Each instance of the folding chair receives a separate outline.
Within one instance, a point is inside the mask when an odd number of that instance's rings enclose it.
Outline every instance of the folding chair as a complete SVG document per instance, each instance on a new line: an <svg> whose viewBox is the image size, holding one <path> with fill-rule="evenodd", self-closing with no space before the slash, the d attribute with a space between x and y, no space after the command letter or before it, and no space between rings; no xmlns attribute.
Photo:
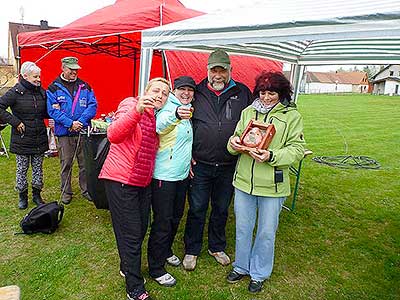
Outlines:
<svg viewBox="0 0 400 300"><path fill-rule="evenodd" d="M7 124L0 124L0 139L2 150L0 148L0 151L4 151L4 153L7 157L8 159L9 157L9 155L6 147L5 142L2 135L2 130L6 128L7 126Z"/></svg>
<svg viewBox="0 0 400 300"><path fill-rule="evenodd" d="M299 161L297 166L294 165L290 166L289 170L291 174L295 176L295 183L293 192L293 196L291 206L290 208L285 206L283 207L288 210L294 211L297 197L301 173L303 162L304 159L309 155L313 154L313 153L310 149L305 149L303 158Z"/></svg>

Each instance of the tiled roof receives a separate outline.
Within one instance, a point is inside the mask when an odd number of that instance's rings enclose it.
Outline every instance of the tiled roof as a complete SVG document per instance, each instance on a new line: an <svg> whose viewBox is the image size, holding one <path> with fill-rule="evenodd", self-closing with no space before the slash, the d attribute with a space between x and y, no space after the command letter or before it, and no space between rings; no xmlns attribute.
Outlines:
<svg viewBox="0 0 400 300"><path fill-rule="evenodd" d="M361 84L363 83L363 79L367 76L367 72L356 72L358 71L352 72L313 72L307 71L307 82L333 83L348 84Z"/></svg>

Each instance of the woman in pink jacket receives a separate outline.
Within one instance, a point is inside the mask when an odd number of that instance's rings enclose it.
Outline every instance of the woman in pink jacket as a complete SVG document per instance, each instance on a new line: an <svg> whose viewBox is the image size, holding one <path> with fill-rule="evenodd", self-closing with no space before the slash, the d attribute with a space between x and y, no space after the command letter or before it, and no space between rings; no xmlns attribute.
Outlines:
<svg viewBox="0 0 400 300"><path fill-rule="evenodd" d="M149 300L150 298L144 286L144 280L141 273L141 247L147 229L151 199L151 189L150 184L152 177L158 145L158 139L156 132L155 110L160 109L166 102L170 89L170 84L165 78L153 78L146 86L145 95L137 98L130 97L122 101L107 132L107 136L111 144L109 153L105 161L99 177L105 180L105 187L120 259L121 274L126 278L127 300Z"/></svg>

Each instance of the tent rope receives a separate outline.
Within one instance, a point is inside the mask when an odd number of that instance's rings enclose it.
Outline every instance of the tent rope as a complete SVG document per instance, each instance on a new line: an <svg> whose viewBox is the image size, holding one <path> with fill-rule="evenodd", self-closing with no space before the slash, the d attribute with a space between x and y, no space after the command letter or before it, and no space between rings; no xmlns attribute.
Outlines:
<svg viewBox="0 0 400 300"><path fill-rule="evenodd" d="M375 160L370 157L366 156L341 155L340 155L338 156L323 156L313 157L312 160L318 163L324 164L330 166L345 169L351 169L349 168L358 169L380 169L381 165Z"/></svg>
<svg viewBox="0 0 400 300"><path fill-rule="evenodd" d="M317 156L312 158L312 160L318 163L327 165L333 167L345 169L351 169L349 168L358 169L380 169L381 167L380 163L370 157L366 156L355 156L348 154L348 144L346 139L339 126L336 126L336 132L342 137L344 145L344 149L345 155L329 156Z"/></svg>

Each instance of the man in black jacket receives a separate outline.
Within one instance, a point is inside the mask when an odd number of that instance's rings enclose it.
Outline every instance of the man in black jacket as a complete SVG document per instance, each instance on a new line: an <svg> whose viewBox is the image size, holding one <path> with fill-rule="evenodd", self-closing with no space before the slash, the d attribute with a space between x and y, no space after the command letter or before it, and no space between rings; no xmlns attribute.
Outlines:
<svg viewBox="0 0 400 300"><path fill-rule="evenodd" d="M229 138L234 131L242 110L252 103L252 96L250 91L244 84L231 80L231 63L228 54L222 50L216 50L210 54L208 61L208 77L197 85L193 104L194 110L192 119L194 135L193 148L192 178L189 190L189 208L184 236L185 248L185 256L182 264L186 270L192 270L196 267L197 257L201 251L203 233L208 205L211 200L211 210L208 228L208 253L214 257L219 264L226 265L230 264L230 257L225 253L226 243L225 228L228 215L228 211L233 193L232 181L236 162L236 157L229 154L226 147Z"/></svg>

